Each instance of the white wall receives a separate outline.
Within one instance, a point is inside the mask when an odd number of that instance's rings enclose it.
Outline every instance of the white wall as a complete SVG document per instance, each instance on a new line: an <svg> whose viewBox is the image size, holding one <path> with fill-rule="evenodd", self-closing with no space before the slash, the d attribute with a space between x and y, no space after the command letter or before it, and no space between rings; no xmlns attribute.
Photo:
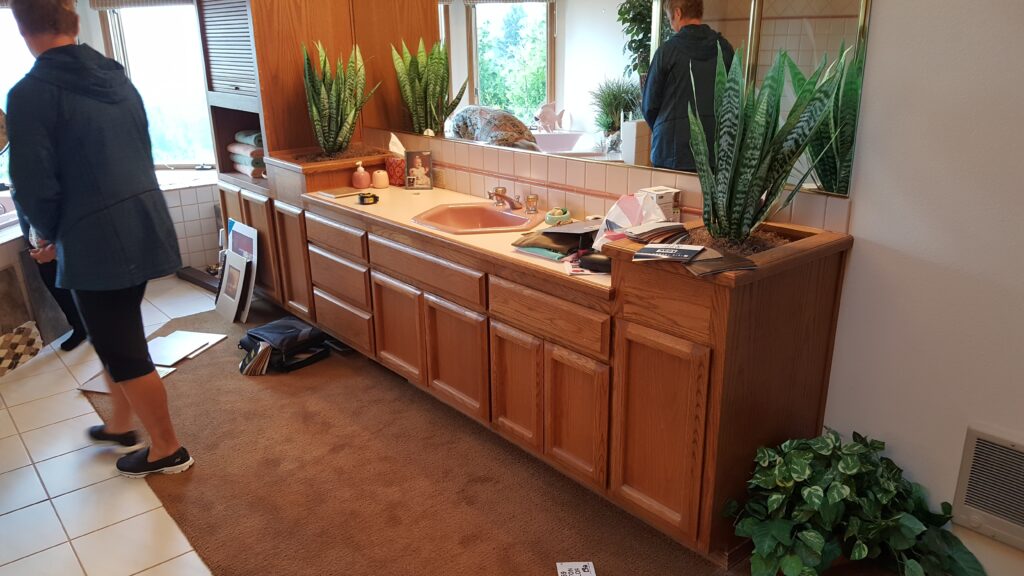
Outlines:
<svg viewBox="0 0 1024 576"><path fill-rule="evenodd" d="M622 77L628 59L623 50L626 38L617 19L617 9L621 0L560 0L557 4L560 36L556 44L557 69L561 72L557 81L558 110L567 109L573 120L571 130L595 131L594 118L597 112L592 105L590 93L605 79Z"/></svg>
<svg viewBox="0 0 1024 576"><path fill-rule="evenodd" d="M101 53L105 51L102 31L99 18L99 12L90 8L88 0L78 0L78 10L80 21L80 25L79 42L88 44L93 48Z"/></svg>
<svg viewBox="0 0 1024 576"><path fill-rule="evenodd" d="M846 278L836 343L826 423L847 434L853 429L889 441L889 451L911 478L928 486L933 501L953 500L966 428L970 422L1000 426L1024 440L1024 225L1024 196L1019 159L1024 122L1019 103L1024 82L1017 56L1024 53L1020 24L1024 19L1022 0L988 0L984 2L936 2L932 0L876 0L873 8L863 106L852 194L851 230L855 243ZM1024 574L1024 553L962 530L993 576Z"/></svg>

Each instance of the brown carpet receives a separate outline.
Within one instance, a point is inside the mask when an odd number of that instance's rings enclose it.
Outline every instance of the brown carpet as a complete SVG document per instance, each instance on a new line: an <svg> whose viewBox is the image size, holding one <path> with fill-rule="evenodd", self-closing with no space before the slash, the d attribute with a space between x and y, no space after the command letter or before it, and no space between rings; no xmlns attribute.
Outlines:
<svg viewBox="0 0 1024 576"><path fill-rule="evenodd" d="M700 576L723 573L706 561L359 354L339 355L291 374L246 378L236 371L241 352L234 347L245 328L235 325L228 330L228 339L193 360L186 360L167 381L171 410L180 435L198 463L185 474L150 478L151 486L215 575L470 575L485 574L554 576L557 561L593 561L599 576L673 575ZM158 333L164 335L179 329L222 333L227 326L214 311L170 322ZM104 395L90 395L101 415L109 414L109 400Z"/></svg>

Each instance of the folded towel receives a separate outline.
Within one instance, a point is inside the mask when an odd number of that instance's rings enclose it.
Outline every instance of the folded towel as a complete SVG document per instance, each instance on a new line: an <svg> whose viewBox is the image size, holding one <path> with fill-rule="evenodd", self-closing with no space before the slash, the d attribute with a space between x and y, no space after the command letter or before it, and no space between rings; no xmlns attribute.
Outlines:
<svg viewBox="0 0 1024 576"><path fill-rule="evenodd" d="M257 168L252 166L246 165L234 164L234 169L235 171L246 175L252 178L265 178L266 173L264 168Z"/></svg>
<svg viewBox="0 0 1024 576"><path fill-rule="evenodd" d="M262 133L258 130L243 130L235 133L235 140L240 143L262 148L263 144L263 140Z"/></svg>
<svg viewBox="0 0 1024 576"><path fill-rule="evenodd" d="M239 154L231 154L231 159L234 164L247 165L256 168L265 168L265 164L263 158L256 158Z"/></svg>
<svg viewBox="0 0 1024 576"><path fill-rule="evenodd" d="M264 155L264 149L246 144L235 142L228 145L227 149L230 153L253 158L262 158Z"/></svg>

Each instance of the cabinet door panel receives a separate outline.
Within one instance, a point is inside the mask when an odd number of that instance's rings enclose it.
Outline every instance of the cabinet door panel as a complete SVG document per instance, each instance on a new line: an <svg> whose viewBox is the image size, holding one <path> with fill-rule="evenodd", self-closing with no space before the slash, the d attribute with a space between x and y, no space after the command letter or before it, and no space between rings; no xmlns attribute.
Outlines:
<svg viewBox="0 0 1024 576"><path fill-rule="evenodd" d="M302 209L280 202L274 202L275 225L277 232L277 255L280 263L282 295L285 307L298 316L310 321L315 320L312 302L312 288L306 239L305 222Z"/></svg>
<svg viewBox="0 0 1024 576"><path fill-rule="evenodd" d="M256 286L262 289L265 295L276 303L282 303L278 265L275 246L277 242L273 211L273 199L244 190L241 193L241 203L244 222L258 231L258 254Z"/></svg>
<svg viewBox="0 0 1024 576"><path fill-rule="evenodd" d="M415 384L425 386L426 360L423 329L424 305L423 293L416 288L374 271L371 276L373 288L373 304L377 358L383 364Z"/></svg>
<svg viewBox="0 0 1024 576"><path fill-rule="evenodd" d="M544 411L545 415L544 452L551 459L580 480L601 488L605 488L607 475L609 392L609 366L553 344L545 343Z"/></svg>
<svg viewBox="0 0 1024 576"><path fill-rule="evenodd" d="M538 453L543 450L543 377L544 373L543 340L496 321L491 321L490 331L491 359L491 418L493 428L503 436Z"/></svg>
<svg viewBox="0 0 1024 576"><path fill-rule="evenodd" d="M487 317L446 301L428 293L425 297L426 303L426 319L425 323L428 363L427 387L437 396L457 409L482 422L487 422L490 414L488 377L488 344Z"/></svg>
<svg viewBox="0 0 1024 576"><path fill-rule="evenodd" d="M612 497L634 512L689 541L696 540L703 459L707 388L709 379L710 351L707 347L623 321L617 328L616 349L616 376L612 412L612 462L611 485Z"/></svg>
<svg viewBox="0 0 1024 576"><path fill-rule="evenodd" d="M241 197L241 190L238 188L220 181L219 188L221 205L222 221L221 225L226 229L229 218L244 223L244 216L242 212Z"/></svg>

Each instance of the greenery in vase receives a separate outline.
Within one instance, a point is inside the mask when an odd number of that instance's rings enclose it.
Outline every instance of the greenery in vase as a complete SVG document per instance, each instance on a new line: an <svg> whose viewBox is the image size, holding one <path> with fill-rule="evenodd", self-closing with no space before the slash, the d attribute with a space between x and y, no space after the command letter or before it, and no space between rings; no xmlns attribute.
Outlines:
<svg viewBox="0 0 1024 576"><path fill-rule="evenodd" d="M748 483L749 499L738 515L735 534L753 539L752 576L816 576L844 554L849 560L877 559L893 564L903 576L985 576L984 568L955 535L943 528L951 519L951 505L943 502L940 513L929 510L923 487L904 478L902 470L889 458L881 456L886 444L854 433L852 441L844 443L837 432L830 430L826 434L814 439L788 441L775 448L759 448L755 457L756 469Z"/></svg>
<svg viewBox="0 0 1024 576"><path fill-rule="evenodd" d="M357 125L358 115L379 86L379 82L369 93L365 93L366 77L363 59L358 45L354 46L346 69L342 55L337 60L336 72L332 75L330 63L322 44L317 41L320 73L316 71L307 49L303 46L304 62L304 81L306 90L308 110L316 139L324 154L329 156L346 150Z"/></svg>
<svg viewBox="0 0 1024 576"><path fill-rule="evenodd" d="M703 194L703 221L711 236L742 242L770 216L796 163L807 147L812 135L828 115L845 66L845 56L830 66L823 61L796 95L796 99L785 121L780 124L780 106L785 77L784 52L780 53L768 71L759 90L745 78L742 55L737 53L728 72L719 49L715 88L715 127L714 150L710 150L705 130L692 103L689 110L691 145ZM787 206L802 184L802 180L776 210Z"/></svg>
<svg viewBox="0 0 1024 576"><path fill-rule="evenodd" d="M617 19L619 23L623 25L623 31L627 38L623 51L630 57L624 73L628 76L632 73L643 75L648 73L651 57L651 40L653 0L625 0L619 5ZM667 40L673 33L668 24L667 19L662 17L662 41Z"/></svg>
<svg viewBox="0 0 1024 576"><path fill-rule="evenodd" d="M464 83L454 99L449 100L450 72L447 52L442 42L436 42L429 54L421 37L416 55L412 56L403 40L401 53L392 45L392 56L402 97L411 114L414 133L422 134L428 129L443 136L445 120L455 111L465 92L468 78Z"/></svg>
<svg viewBox="0 0 1024 576"><path fill-rule="evenodd" d="M640 88L638 82L622 78L613 78L603 81L596 89L591 92L592 102L598 112L595 122L600 129L608 136L620 130L622 117L629 120L639 116L640 112L641 98Z"/></svg>
<svg viewBox="0 0 1024 576"><path fill-rule="evenodd" d="M808 146L808 152L812 158L822 158L814 167L814 173L820 188L827 192L848 196L849 194L856 134L863 81L865 58L865 49L863 44L855 49L854 56L849 66L844 69L840 87L835 93L830 114L827 119L812 136ZM797 94L806 86L808 79L793 60L787 56L786 60L794 90ZM840 54L846 53L845 47L840 47Z"/></svg>

